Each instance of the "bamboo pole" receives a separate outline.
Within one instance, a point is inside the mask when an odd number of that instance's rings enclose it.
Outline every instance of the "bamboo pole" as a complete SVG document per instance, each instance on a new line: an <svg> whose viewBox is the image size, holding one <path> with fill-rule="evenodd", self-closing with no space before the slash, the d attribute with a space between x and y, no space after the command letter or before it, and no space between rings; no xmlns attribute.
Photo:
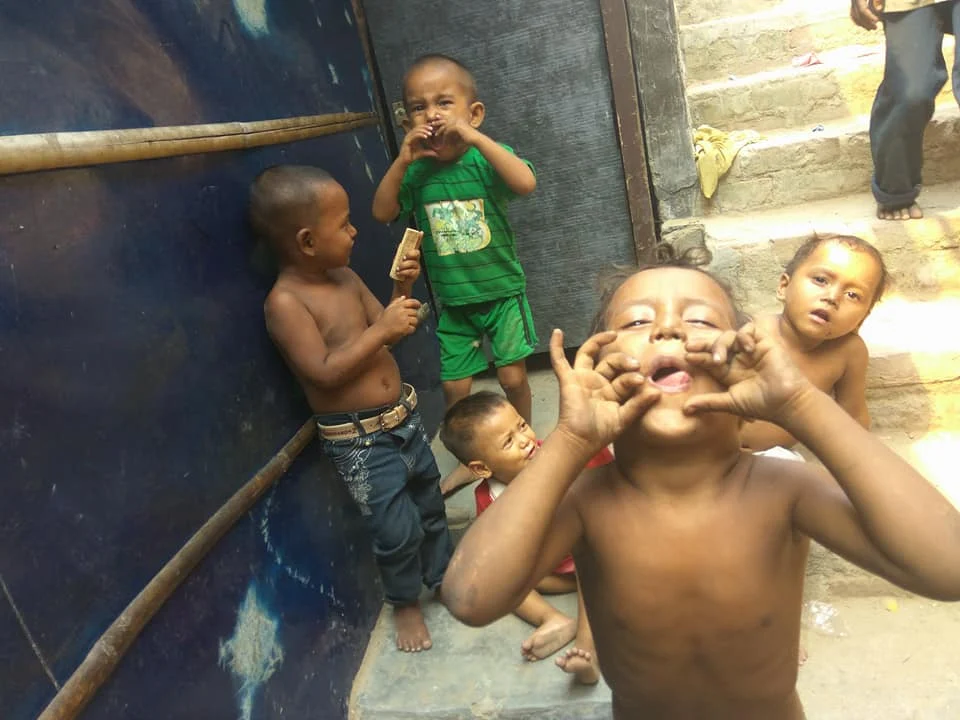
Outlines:
<svg viewBox="0 0 960 720"><path fill-rule="evenodd" d="M317 434L315 421L310 418L269 462L265 465L242 487L200 528L133 600L96 642L84 660L40 715L38 720L72 720L77 717L107 679L143 628L182 582L224 535L288 469L294 460Z"/></svg>
<svg viewBox="0 0 960 720"><path fill-rule="evenodd" d="M74 132L61 132L0 136L0 175L141 160L183 155L244 149L260 146L292 142L379 124L375 113L339 113L259 121Z"/></svg>

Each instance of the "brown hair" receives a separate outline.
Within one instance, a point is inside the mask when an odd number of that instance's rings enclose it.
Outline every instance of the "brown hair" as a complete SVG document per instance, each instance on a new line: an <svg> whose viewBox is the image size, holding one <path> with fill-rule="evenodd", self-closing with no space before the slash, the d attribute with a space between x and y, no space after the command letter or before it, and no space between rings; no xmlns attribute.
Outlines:
<svg viewBox="0 0 960 720"><path fill-rule="evenodd" d="M817 248L824 244L833 242L845 246L852 250L869 254L876 260L880 270L880 276L875 293L870 303L871 308L881 299L886 289L889 277L888 271L882 256L875 246L860 237L840 234L817 234L802 244L785 267L784 271L787 275L792 277L796 271L809 257Z"/></svg>
<svg viewBox="0 0 960 720"><path fill-rule="evenodd" d="M509 401L503 396L491 391L480 391L463 398L450 407L443 420L439 434L442 444L464 465L475 460L484 460L474 456L474 445L477 427L479 423Z"/></svg>
<svg viewBox="0 0 960 720"><path fill-rule="evenodd" d="M734 314L737 327L741 326L751 319L743 312L730 285L705 268L712 260L712 253L705 246L691 246L678 253L674 247L667 243L658 243L650 254L653 260L635 267L625 266L616 266L602 276L599 308L591 325L591 333L595 334L606 329L607 314L613 296L628 279L641 272L654 269L667 268L677 268L693 270L706 275L721 288L729 301Z"/></svg>
<svg viewBox="0 0 960 720"><path fill-rule="evenodd" d="M424 54L414 60L405 73L402 84L404 105L406 106L408 93L407 88L409 77L414 71L431 64L445 64L452 65L460 76L460 80L470 102L475 101L477 96L476 82L472 73L463 63L449 56L438 53Z"/></svg>
<svg viewBox="0 0 960 720"><path fill-rule="evenodd" d="M283 256L289 251L290 241L306 220L305 215L314 209L317 202L316 188L320 185L335 181L328 172L312 166L278 165L267 168L258 175L251 185L248 204L248 211L251 228L257 238L267 242L279 256Z"/></svg>

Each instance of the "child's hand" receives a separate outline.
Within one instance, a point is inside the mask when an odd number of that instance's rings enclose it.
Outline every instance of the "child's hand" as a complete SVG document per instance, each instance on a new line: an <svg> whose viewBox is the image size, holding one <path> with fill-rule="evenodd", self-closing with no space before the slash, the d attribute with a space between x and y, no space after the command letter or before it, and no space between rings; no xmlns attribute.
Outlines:
<svg viewBox="0 0 960 720"><path fill-rule="evenodd" d="M436 157L437 153L427 144L433 136L434 130L428 125L420 125L410 130L405 136L399 152L400 159L408 165L421 158L428 157Z"/></svg>
<svg viewBox="0 0 960 720"><path fill-rule="evenodd" d="M396 282L402 285L412 285L420 275L421 267L419 260L420 256L420 249L414 248L407 252L397 269L396 273L397 277Z"/></svg>
<svg viewBox="0 0 960 720"><path fill-rule="evenodd" d="M451 143L456 143L461 141L469 145L474 144L479 131L462 118L454 117L440 119L434 126L432 131L446 142Z"/></svg>
<svg viewBox="0 0 960 720"><path fill-rule="evenodd" d="M786 351L776 342L759 332L753 324L749 323L739 330L724 332L716 341L694 340L686 344L686 359L691 364L702 368L728 387L727 392L695 396L687 401L684 410L691 414L708 411L725 411L748 418L767 420L776 423L795 398L812 387L808 380L787 355Z"/></svg>
<svg viewBox="0 0 960 720"><path fill-rule="evenodd" d="M563 333L554 329L550 344L551 361L560 384L560 408L558 428L585 444L592 454L610 443L627 427L637 420L660 396L660 391L645 382L645 377L638 372L639 364L637 360L622 353L614 353L597 362L601 348L616 339L616 332L604 332L589 338L581 347L577 353L573 367L567 362L563 348Z"/></svg>
<svg viewBox="0 0 960 720"><path fill-rule="evenodd" d="M878 12L882 11L884 4L882 0L851 0L851 7L850 14L851 18L855 24L867 30L875 30L879 22Z"/></svg>
<svg viewBox="0 0 960 720"><path fill-rule="evenodd" d="M418 324L417 312L420 306L420 301L402 296L392 301L383 311L376 324L380 326L384 332L385 336L384 345L392 345L415 331Z"/></svg>

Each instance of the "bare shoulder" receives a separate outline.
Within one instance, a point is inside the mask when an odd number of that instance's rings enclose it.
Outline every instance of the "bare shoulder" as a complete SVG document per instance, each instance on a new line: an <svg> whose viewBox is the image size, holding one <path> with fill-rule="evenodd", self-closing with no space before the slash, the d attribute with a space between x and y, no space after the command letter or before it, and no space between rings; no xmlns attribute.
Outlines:
<svg viewBox="0 0 960 720"><path fill-rule="evenodd" d="M833 482L831 476L817 463L779 457L774 457L755 454L749 457L750 466L747 470L750 484L755 488L782 496L789 503L795 501L804 487L812 483Z"/></svg>
<svg viewBox="0 0 960 720"><path fill-rule="evenodd" d="M869 350L863 338L857 333L852 333L840 339L842 343L839 349L843 354L848 363L861 364L865 364L869 357Z"/></svg>
<svg viewBox="0 0 960 720"><path fill-rule="evenodd" d="M573 483L567 495L582 516L584 510L591 507L595 507L600 498L610 494L613 489L617 479L618 473L615 462L611 462L596 467L584 469Z"/></svg>
<svg viewBox="0 0 960 720"><path fill-rule="evenodd" d="M305 304L301 298L294 284L278 280L274 285L264 301L264 312L268 322L273 319L277 319L293 313L300 312L305 308Z"/></svg>

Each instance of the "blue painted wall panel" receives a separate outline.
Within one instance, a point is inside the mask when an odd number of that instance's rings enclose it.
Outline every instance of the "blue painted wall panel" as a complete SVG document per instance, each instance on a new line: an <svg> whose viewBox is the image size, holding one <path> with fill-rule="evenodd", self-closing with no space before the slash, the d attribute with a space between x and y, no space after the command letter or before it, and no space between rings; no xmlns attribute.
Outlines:
<svg viewBox="0 0 960 720"><path fill-rule="evenodd" d="M6 1L0 5L0 43L5 49L0 72L0 133L18 133L117 128L266 119L331 112L373 110L367 70L348 1L306 0L279 2L268 0L94 0L83 2L58 0Z"/></svg>
<svg viewBox="0 0 960 720"><path fill-rule="evenodd" d="M390 293L387 270L400 229L380 227L368 216L375 182L387 168L388 156L379 130L368 129L279 147L0 178L0 474L6 491L0 509L0 572L57 679L64 682L102 631L191 534L291 436L309 412L262 327L262 301L273 279L269 263L249 239L244 214L247 185L260 169L280 161L325 166L348 188L359 233L352 264L382 299ZM380 595L366 538L332 469L313 447L286 479L227 537L145 632L85 717L339 717ZM5 3L0 10L0 41L30 62L0 65L0 130L8 132L246 119L255 107L261 117L371 109L359 42L342 5L300 0L266 4L270 28L284 28L282 38L245 33L243 53L224 61L204 34L233 3L124 3L101 0L82 5ZM33 718L53 692L33 652L8 621L8 603L0 596L0 657L11 657L19 672L0 674L0 717ZM421 390L427 424L435 428L442 408L438 354L430 323L396 349L405 376ZM249 663L249 633L276 624L276 649L264 666ZM262 686L248 696L230 667L261 675ZM345 69L337 84L312 79L317 68L331 62Z"/></svg>

